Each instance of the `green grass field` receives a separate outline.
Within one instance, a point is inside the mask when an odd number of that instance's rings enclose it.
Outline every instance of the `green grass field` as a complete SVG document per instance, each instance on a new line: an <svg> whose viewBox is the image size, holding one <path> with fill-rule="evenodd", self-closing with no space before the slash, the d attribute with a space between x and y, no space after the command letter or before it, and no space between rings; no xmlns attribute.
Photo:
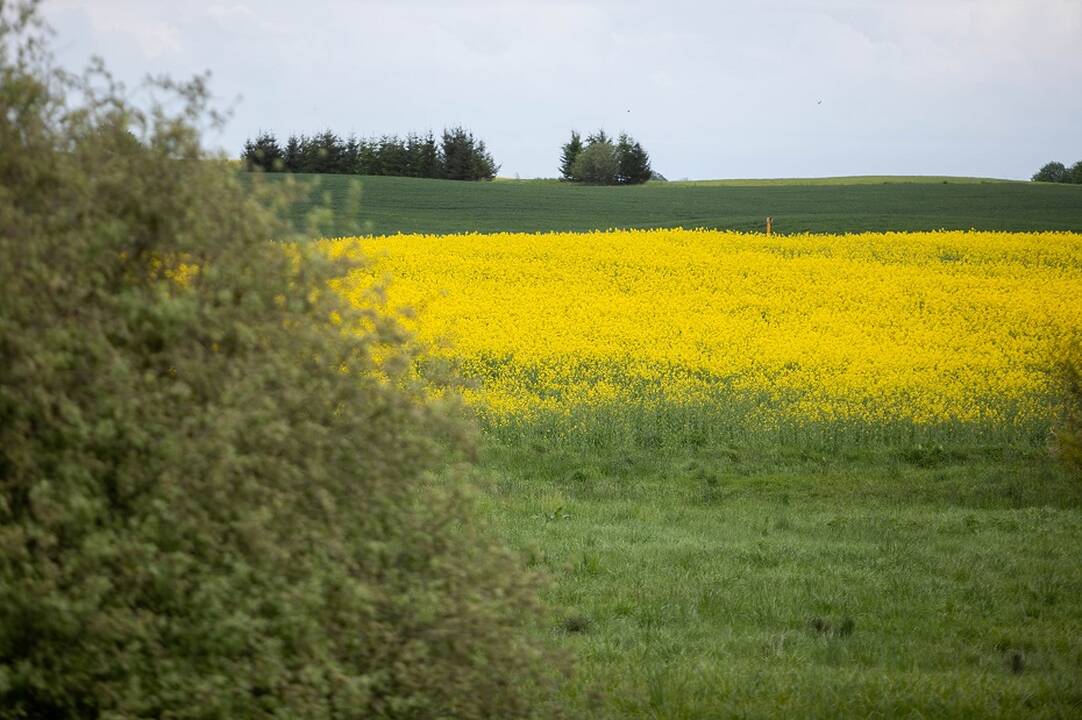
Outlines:
<svg viewBox="0 0 1082 720"><path fill-rule="evenodd" d="M756 453L738 448L664 452L624 446L581 451L541 442L491 445L481 462L488 518L529 563L553 579L547 597L554 609L549 637L575 654L578 669L567 696L575 716L654 718L800 717L1078 718L1082 702L1082 484L1071 481L1043 450L959 449L940 455L869 449L836 454L784 449Z"/></svg>
<svg viewBox="0 0 1082 720"><path fill-rule="evenodd" d="M1082 187L963 178L919 177L865 177L794 180L749 180L654 183L633 187L585 187L544 180L469 183L414 178L284 175L268 174L258 179L277 183L288 177L303 185L301 197L287 213L300 230L314 209L329 210L315 229L323 235L524 231L579 231L610 228L697 227L762 231L767 216L773 217L777 233L956 229L1082 231ZM254 176L242 174L246 183Z"/></svg>

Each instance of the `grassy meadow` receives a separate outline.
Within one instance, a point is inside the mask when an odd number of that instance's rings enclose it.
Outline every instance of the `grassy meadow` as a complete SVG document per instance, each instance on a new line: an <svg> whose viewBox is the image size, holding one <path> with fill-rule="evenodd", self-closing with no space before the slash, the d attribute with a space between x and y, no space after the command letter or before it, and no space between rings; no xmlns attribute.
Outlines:
<svg viewBox="0 0 1082 720"><path fill-rule="evenodd" d="M546 180L501 181L482 183L391 177L356 177L341 175L267 175L257 178L275 183L290 179L302 185L303 194L286 212L300 229L315 208L328 210L317 231L327 237L359 234L578 231L614 228L697 227L761 232L767 215L773 217L775 232L839 233L873 231L927 231L941 229L970 229L1020 231L1063 230L1082 232L1082 186L1012 182L964 178L865 177L775 181L755 180L652 183L630 187L585 187Z"/></svg>
<svg viewBox="0 0 1082 720"><path fill-rule="evenodd" d="M575 656L577 671L564 699L574 716L658 718L751 717L1076 717L1082 701L1082 486L1048 452L1059 401L1057 368L1082 318L1082 235L1070 233L946 232L776 235L658 230L592 233L399 235L325 241L331 255L366 255L371 263L337 286L361 306L377 295L426 345L431 362L456 365L484 432L476 473L485 515L528 565L550 577L548 640ZM1027 190L1029 186L977 184L958 188Z"/></svg>
<svg viewBox="0 0 1082 720"><path fill-rule="evenodd" d="M574 653L578 668L568 699L582 716L647 718L802 717L1070 718L1082 708L1082 489L1040 449L956 448L941 454L912 450L851 449L842 453L730 448L665 451L629 447L568 450L540 439L532 443L492 444L481 460L487 515L530 565L551 576L552 640Z"/></svg>

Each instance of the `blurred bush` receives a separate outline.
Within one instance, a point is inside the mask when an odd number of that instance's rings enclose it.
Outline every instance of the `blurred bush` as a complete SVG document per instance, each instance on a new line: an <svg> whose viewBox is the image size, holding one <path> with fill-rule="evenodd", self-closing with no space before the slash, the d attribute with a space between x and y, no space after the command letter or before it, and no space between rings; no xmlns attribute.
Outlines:
<svg viewBox="0 0 1082 720"><path fill-rule="evenodd" d="M197 127L218 120L207 108L205 80L155 84L159 103L143 111L131 106L101 66L78 78L53 69L35 6L0 3L0 718L332 718L529 717L547 714L555 661L532 641L531 625L539 618L535 583L476 525L468 496L444 469L470 451L470 434L450 399L434 400L409 380L410 340L377 306L358 311L325 288L349 268L297 245L266 242L281 231L264 199L242 191L226 162L205 157Z"/></svg>

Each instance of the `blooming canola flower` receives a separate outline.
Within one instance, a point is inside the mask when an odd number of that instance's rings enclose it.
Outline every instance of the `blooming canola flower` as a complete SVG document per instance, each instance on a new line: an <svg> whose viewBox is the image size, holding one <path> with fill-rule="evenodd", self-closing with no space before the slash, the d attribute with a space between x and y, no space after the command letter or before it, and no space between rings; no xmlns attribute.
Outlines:
<svg viewBox="0 0 1082 720"><path fill-rule="evenodd" d="M530 234L397 235L321 241L331 255L365 255L368 264L340 282L337 289L358 303L369 302L370 287L387 277L386 303L395 310L413 309L403 320L434 354L453 359L475 386L468 399L493 417L526 417L538 412L563 412L600 403L712 403L734 394L755 399L769 414L811 420L857 419L868 422L1024 421L1049 417L1056 367L1082 316L1082 234L959 232L767 235L707 230L669 229Z"/></svg>

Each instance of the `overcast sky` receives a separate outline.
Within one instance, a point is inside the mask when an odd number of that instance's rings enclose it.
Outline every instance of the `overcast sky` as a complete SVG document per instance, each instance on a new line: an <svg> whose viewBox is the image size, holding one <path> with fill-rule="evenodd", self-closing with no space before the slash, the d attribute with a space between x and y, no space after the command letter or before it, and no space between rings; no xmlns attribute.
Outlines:
<svg viewBox="0 0 1082 720"><path fill-rule="evenodd" d="M1026 178L1049 159L1071 163L1082 158L1082 0L757 0L704 2L429 0L217 0L45 0L44 12L56 31L59 60L72 70L97 53L120 78L132 83L149 73L185 77L210 69L214 94L235 112L226 132L207 140L236 156L245 138L264 128L280 136L332 129L340 134L377 135L464 125L485 140L505 176L556 176L560 146L572 130L628 131L650 151L655 169L672 179L821 176L855 174L944 174Z"/></svg>

